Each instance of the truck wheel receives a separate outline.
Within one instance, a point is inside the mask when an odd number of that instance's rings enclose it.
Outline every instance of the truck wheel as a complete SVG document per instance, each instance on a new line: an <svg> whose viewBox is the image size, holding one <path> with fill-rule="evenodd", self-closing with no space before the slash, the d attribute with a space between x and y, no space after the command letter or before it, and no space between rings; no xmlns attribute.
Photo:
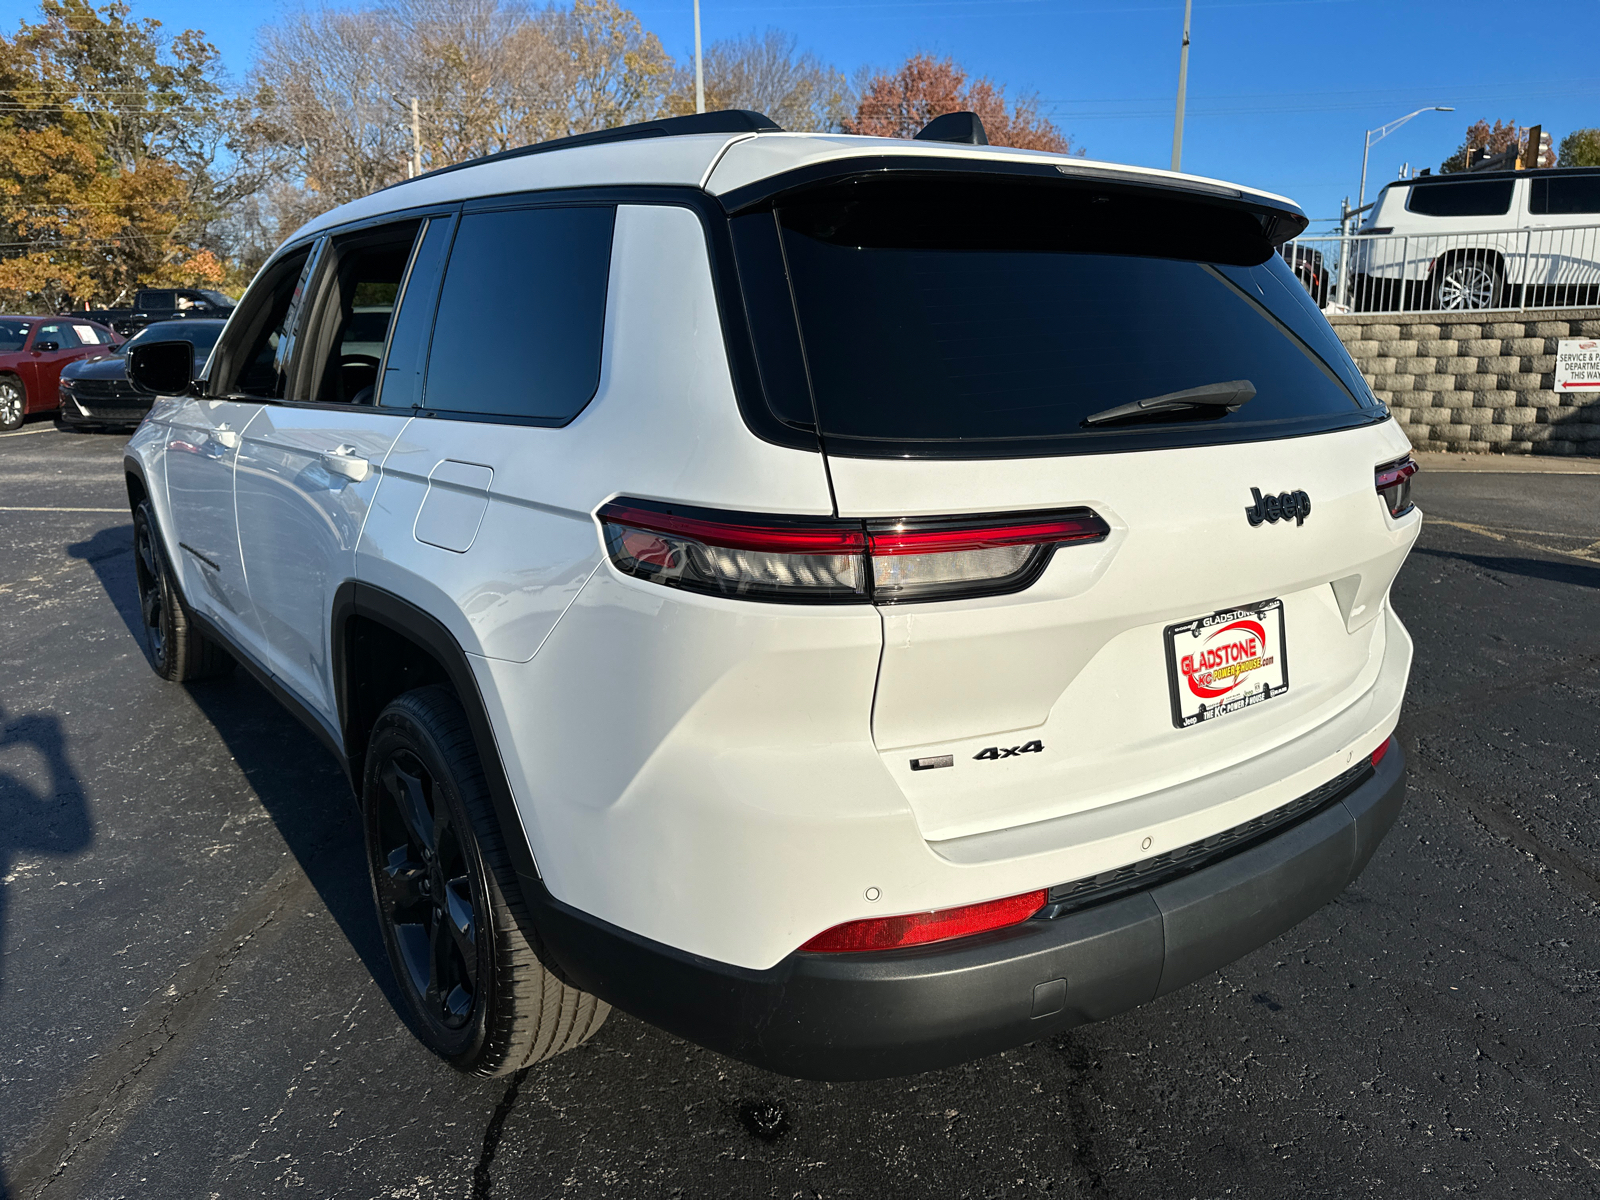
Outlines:
<svg viewBox="0 0 1600 1200"><path fill-rule="evenodd" d="M1498 264L1491 259L1480 257L1463 257L1447 261L1437 272L1433 288L1433 307L1442 310L1480 310L1500 307L1503 299L1503 278Z"/></svg>
<svg viewBox="0 0 1600 1200"><path fill-rule="evenodd" d="M140 503L134 513L135 568L146 653L153 668L165 681L184 682L225 675L233 670L236 663L226 650L201 633L185 608L156 532L152 508L147 500Z"/></svg>
<svg viewBox="0 0 1600 1200"><path fill-rule="evenodd" d="M10 431L20 428L24 420L26 409L26 399L21 379L12 375L0 375L0 431Z"/></svg>
<svg viewBox="0 0 1600 1200"><path fill-rule="evenodd" d="M431 1050L464 1072L483 1076L504 1075L584 1043L602 1026L610 1005L561 981L544 966L517 919L521 894L492 809L485 778L465 715L452 691L431 685L404 694L385 707L375 723L366 756L362 806L370 877L386 949L420 1037Z"/></svg>

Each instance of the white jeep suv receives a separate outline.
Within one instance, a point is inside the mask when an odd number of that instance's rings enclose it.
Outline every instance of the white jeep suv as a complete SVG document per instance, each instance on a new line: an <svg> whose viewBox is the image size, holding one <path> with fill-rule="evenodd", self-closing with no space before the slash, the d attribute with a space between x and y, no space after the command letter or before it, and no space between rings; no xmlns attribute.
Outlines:
<svg viewBox="0 0 1600 1200"><path fill-rule="evenodd" d="M986 146L975 120L944 117L915 141L782 133L757 114L720 112L545 143L419 177L335 210L300 229L263 267L203 366L184 342L141 346L129 368L159 399L125 455L149 656L165 679L187 681L242 663L329 745L360 798L374 895L396 973L429 1046L466 1071L508 1072L586 1040L613 1004L702 1045L792 1076L847 1080L912 1072L990 1053L1151 1001L1277 936L1336 896L1367 862L1403 801L1402 756L1392 740L1413 651L1388 590L1418 531L1407 442L1274 247L1306 225L1289 200L1204 179ZM369 325L391 309L379 355Z"/></svg>

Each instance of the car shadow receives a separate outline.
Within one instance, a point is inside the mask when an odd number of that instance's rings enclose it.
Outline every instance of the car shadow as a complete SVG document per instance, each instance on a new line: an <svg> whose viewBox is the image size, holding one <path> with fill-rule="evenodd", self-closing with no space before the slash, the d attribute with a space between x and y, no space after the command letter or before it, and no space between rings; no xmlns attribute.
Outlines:
<svg viewBox="0 0 1600 1200"><path fill-rule="evenodd" d="M242 667L229 677L184 685L195 704L213 725L292 854L353 949L402 1021L410 1019L389 965L371 895L357 806L341 768L324 746L273 699ZM131 524L105 530L67 547L68 554L89 564L121 617L141 657L144 652L144 632L138 604Z"/></svg>
<svg viewBox="0 0 1600 1200"><path fill-rule="evenodd" d="M1589 588L1600 588L1600 566L1549 559L1476 554L1418 546L1412 550L1414 555L1444 558L1465 562L1483 569L1535 579Z"/></svg>
<svg viewBox="0 0 1600 1200"><path fill-rule="evenodd" d="M8 895L22 857L42 855L72 855L86 850L93 840L93 825L84 788L68 756L65 733L59 718L50 712L11 714L0 704L0 996L6 995L5 948ZM0 1200L12 1195L4 1175L5 1148L0 1145Z"/></svg>

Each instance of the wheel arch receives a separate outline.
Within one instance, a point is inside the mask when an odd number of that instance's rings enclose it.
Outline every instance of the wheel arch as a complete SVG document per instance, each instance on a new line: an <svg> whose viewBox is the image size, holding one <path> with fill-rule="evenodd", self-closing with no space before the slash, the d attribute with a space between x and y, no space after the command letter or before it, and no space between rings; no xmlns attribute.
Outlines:
<svg viewBox="0 0 1600 1200"><path fill-rule="evenodd" d="M125 485L128 497L130 512L136 510L141 502L149 498L150 492L142 464L135 458L129 457L124 459Z"/></svg>
<svg viewBox="0 0 1600 1200"><path fill-rule="evenodd" d="M485 775L502 838L526 892L528 881L538 886L539 872L513 797L488 712L468 657L449 630L432 615L398 595L359 581L349 581L337 590L332 610L330 653L340 727L349 777L359 802L363 786L367 746L378 715L393 698L414 688L438 683L449 687L464 710Z"/></svg>

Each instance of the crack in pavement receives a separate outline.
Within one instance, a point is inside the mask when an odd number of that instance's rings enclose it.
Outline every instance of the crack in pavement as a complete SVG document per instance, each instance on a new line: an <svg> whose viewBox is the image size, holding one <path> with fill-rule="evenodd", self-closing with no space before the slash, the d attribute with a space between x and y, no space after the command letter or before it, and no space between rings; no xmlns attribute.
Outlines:
<svg viewBox="0 0 1600 1200"><path fill-rule="evenodd" d="M492 1184L490 1171L503 1131L504 1124L516 1102L522 1086L531 1068L524 1067L513 1074L507 1087L496 1107L486 1128L481 1145L479 1159L473 1172L472 1200L488 1200Z"/></svg>
<svg viewBox="0 0 1600 1200"><path fill-rule="evenodd" d="M19 1195L35 1200L48 1196L53 1200L73 1195L152 1095L155 1086L181 1056L178 1052L199 1033L202 1021L226 987L229 971L250 944L259 951L283 933L278 916L291 905L305 903L315 895L310 881L296 862L281 867L201 954L178 972L140 1012L117 1045L96 1059L77 1084L54 1103L50 1119L17 1158L11 1180Z"/></svg>

